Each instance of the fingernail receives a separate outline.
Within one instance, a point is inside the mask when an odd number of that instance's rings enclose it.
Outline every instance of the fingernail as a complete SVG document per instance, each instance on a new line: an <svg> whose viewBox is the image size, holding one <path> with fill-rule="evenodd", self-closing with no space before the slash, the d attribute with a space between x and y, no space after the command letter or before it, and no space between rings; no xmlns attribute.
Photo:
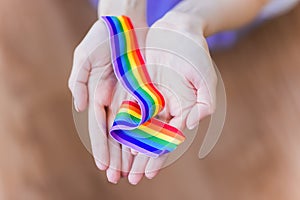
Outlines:
<svg viewBox="0 0 300 200"><path fill-rule="evenodd" d="M189 125L186 127L190 130L192 130L197 127L198 123L197 121L195 124Z"/></svg>
<svg viewBox="0 0 300 200"><path fill-rule="evenodd" d="M146 172L145 176L149 179L151 180L152 179L155 177L155 173L149 173L147 174Z"/></svg>
<svg viewBox="0 0 300 200"><path fill-rule="evenodd" d="M131 154L135 156L138 154L138 151L137 151L133 149L131 149Z"/></svg>
<svg viewBox="0 0 300 200"><path fill-rule="evenodd" d="M159 171L155 170L146 170L145 175L148 179L152 179L157 175Z"/></svg>
<svg viewBox="0 0 300 200"><path fill-rule="evenodd" d="M103 171L107 169L107 166L99 162L96 162L96 164L97 168Z"/></svg>
<svg viewBox="0 0 300 200"><path fill-rule="evenodd" d="M133 181L129 181L130 184L133 185L137 185L137 182Z"/></svg>
<svg viewBox="0 0 300 200"><path fill-rule="evenodd" d="M113 171L109 169L106 171L107 178L110 183L117 184L118 182L118 181Z"/></svg>
<svg viewBox="0 0 300 200"><path fill-rule="evenodd" d="M74 102L74 106L76 111L79 112L79 109L77 105L75 99Z"/></svg>
<svg viewBox="0 0 300 200"><path fill-rule="evenodd" d="M137 185L138 181L134 180L136 179L134 175L129 175L128 178L129 183L133 185Z"/></svg>
<svg viewBox="0 0 300 200"><path fill-rule="evenodd" d="M114 180L110 180L108 179L109 182L116 185L118 182Z"/></svg>

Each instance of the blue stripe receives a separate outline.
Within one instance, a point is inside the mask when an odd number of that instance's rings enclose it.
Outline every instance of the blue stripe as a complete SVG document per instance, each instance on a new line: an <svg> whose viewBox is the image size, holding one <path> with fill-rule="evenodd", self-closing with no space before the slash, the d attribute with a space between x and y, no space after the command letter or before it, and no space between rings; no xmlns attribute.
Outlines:
<svg viewBox="0 0 300 200"><path fill-rule="evenodd" d="M117 116L113 124L113 126L117 126L119 125L131 127L133 128L137 126L137 124L131 123L127 120L122 117L119 117Z"/></svg>
<svg viewBox="0 0 300 200"><path fill-rule="evenodd" d="M118 32L117 28L114 23L113 18L114 17L104 17L108 20L106 21L109 21L108 25L110 26L113 31L113 35L115 36L111 36L114 38L110 38L114 40L115 46L116 57L118 55L120 55L119 49L117 48L116 47L119 47L119 41L118 41L116 36L115 35L119 33ZM115 59L117 58L112 58Z"/></svg>
<svg viewBox="0 0 300 200"><path fill-rule="evenodd" d="M121 138L127 141L144 149L150 152L154 152L155 154L159 154L163 152L163 151L156 148L148 145L136 139L131 137L126 134L121 130L116 130L112 132L111 133L112 137L115 134Z"/></svg>
<svg viewBox="0 0 300 200"><path fill-rule="evenodd" d="M161 150L173 151L176 148L172 148L171 144L177 146L173 143L171 143L165 140L157 138L157 139L162 140L166 143L168 144L164 145L151 140L150 138L156 138L156 137L149 134L148 133L137 128L138 129L130 130L122 130L130 137L132 137L150 146L157 148Z"/></svg>

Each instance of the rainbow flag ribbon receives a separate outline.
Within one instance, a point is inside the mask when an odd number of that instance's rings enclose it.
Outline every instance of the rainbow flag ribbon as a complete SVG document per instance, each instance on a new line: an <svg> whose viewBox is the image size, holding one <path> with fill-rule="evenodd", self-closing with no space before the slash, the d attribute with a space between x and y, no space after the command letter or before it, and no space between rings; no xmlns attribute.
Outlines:
<svg viewBox="0 0 300 200"><path fill-rule="evenodd" d="M114 122L110 130L110 135L120 143L148 156L155 157L171 152L177 148L177 146L185 140L183 133L179 130L159 120L154 118L163 108L165 104L164 98L152 82L149 76L144 59L139 48L135 31L130 19L125 16L103 16L102 19L105 23L110 34L111 58L114 72L118 80L125 89L128 92L135 98L136 102L132 101L123 101L118 112L115 117Z"/></svg>

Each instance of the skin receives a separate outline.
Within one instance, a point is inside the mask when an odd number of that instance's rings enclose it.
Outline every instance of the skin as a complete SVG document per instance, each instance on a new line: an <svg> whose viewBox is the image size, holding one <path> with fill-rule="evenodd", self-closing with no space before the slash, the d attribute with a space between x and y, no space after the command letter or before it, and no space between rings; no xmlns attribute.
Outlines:
<svg viewBox="0 0 300 200"><path fill-rule="evenodd" d="M127 177L130 183L135 185L145 176L150 179L155 177L166 160L167 155L155 159L147 157L122 146L110 138L108 132L120 102L128 97L119 87L113 73L109 57L110 50L108 45L99 45L108 38L104 24L97 21L80 45L76 49L74 55L73 69L69 81L69 86L74 98L76 110L80 112L89 108L89 129L93 153L97 167L101 170L106 170L108 180L112 183L117 183L122 176ZM213 1L207 0L184 0L152 26L176 31L187 37L192 38L206 51L207 55L203 60L210 60L206 42L203 38L219 31L236 28L249 22L256 16L267 1L263 0L217 0ZM214 93L216 79L212 65L210 68L211 73L205 75L209 82L203 85L202 76L193 72L191 66L185 66L184 69L191 69L190 73L184 75L186 82L182 82L182 87L189 85L183 90L190 94L191 103L184 107L184 112L173 112L172 107L176 107L176 101L163 92L167 103L166 109L158 116L177 128L194 128L202 118L212 113L214 109L214 100L208 93ZM123 1L113 0L102 0L99 4L99 15L126 15L131 18L136 28L146 27L145 12L146 0L127 0ZM146 52L146 62L153 62L156 67L160 64L171 65L174 58L170 56ZM153 80L166 85L174 82L163 75L160 68L149 69ZM146 35L138 37L140 43L147 43ZM185 102L184 95L179 92L180 101ZM99 77L100 73L104 75L98 83L95 77ZM180 70L180 65L176 70Z"/></svg>

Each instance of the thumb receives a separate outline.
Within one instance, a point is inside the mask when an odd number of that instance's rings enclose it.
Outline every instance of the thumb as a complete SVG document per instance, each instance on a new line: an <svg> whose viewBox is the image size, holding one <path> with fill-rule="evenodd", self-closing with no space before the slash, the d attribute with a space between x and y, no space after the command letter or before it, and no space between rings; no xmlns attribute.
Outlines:
<svg viewBox="0 0 300 200"><path fill-rule="evenodd" d="M70 76L68 81L68 85L74 98L75 107L77 111L81 111L85 110L88 104L88 83L91 73L92 67L95 68L96 66L103 67L107 65L110 61L110 52L107 40L108 36L106 28L102 21L98 20L91 28L87 34L81 42L76 48L74 52L73 59L73 64Z"/></svg>
<svg viewBox="0 0 300 200"><path fill-rule="evenodd" d="M194 129L203 118L213 113L215 109L216 105L216 85L217 79L215 78L211 78L215 76L211 76L208 80L209 80L210 84L208 84L202 80L198 83L198 87L196 96L196 101L190 112L187 117L186 125L189 130Z"/></svg>
<svg viewBox="0 0 300 200"><path fill-rule="evenodd" d="M192 108L189 114L188 113L186 124L187 128L191 130L194 129L203 118L211 114L210 110L208 105L203 103L199 103L197 102Z"/></svg>

